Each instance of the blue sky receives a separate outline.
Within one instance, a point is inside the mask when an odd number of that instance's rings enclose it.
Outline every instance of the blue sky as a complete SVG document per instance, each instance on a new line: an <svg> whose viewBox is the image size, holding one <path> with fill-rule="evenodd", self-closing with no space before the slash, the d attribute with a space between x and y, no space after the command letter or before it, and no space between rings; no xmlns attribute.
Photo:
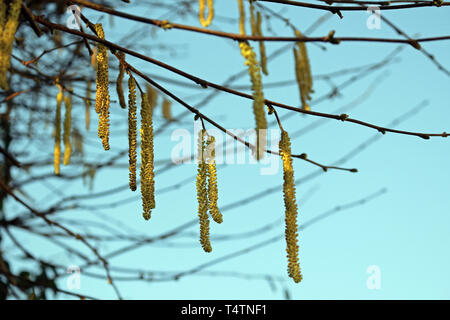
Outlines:
<svg viewBox="0 0 450 320"><path fill-rule="evenodd" d="M283 299L286 288L293 299L450 299L450 257L446 253L450 244L450 199L448 195L448 178L449 140L440 137L426 140L415 137L388 133L341 166L358 169L359 173L331 170L307 181L307 176L321 170L299 159L294 160L295 177L301 180L297 187L300 226L332 209L367 197L385 189L384 193L363 204L334 214L307 226L299 235L300 262L304 279L300 284L293 283L286 273L285 243L282 237L269 245L207 268L202 272L169 282L117 281L123 296L130 299ZM396 129L432 133L449 132L450 101L449 78L421 53L407 44L392 61L376 71L363 73L361 79L342 89L338 97L315 103L314 100L330 92L331 86L319 77L314 81L313 110L332 113L345 106L353 108L347 112L351 117L384 126L424 101L428 104L402 123L395 125ZM211 226L213 253L203 253L197 239L198 225L185 230L186 235L168 242L183 246L173 248L164 243L150 244L111 259L111 265L148 270L183 271L284 233L282 188L259 199L224 211L224 223ZM178 30L157 31L153 38L151 27L141 36L126 42L124 38L137 24L114 17L114 27L104 18L106 38L133 49L145 44L145 54L212 82L222 83L231 75L245 69L237 42ZM82 210L67 211L60 217L93 220L113 219L123 234L158 235L198 217L194 180L171 192L159 194L159 190L196 174L196 164L183 164L156 176L157 206L150 221L142 220L139 194L134 195L136 199L116 208L100 210L102 217ZM307 153L310 159L330 165L365 141L381 134L369 128L327 119L292 114L282 125L291 134L316 122L321 126L292 140L293 153ZM396 44L358 42L319 46L308 43L312 74L318 76L352 67L378 63L400 46ZM197 104L214 89L196 89L160 82L167 88L228 129L251 129L254 123L250 100L222 93L202 106ZM229 165L218 170L219 206L223 207L259 192L282 184L281 162L280 170L274 175L261 175L259 164ZM449 7L388 11L381 13L410 35L431 36L448 35L450 30ZM344 19L333 15L317 28L310 36L325 36L331 30L336 30L336 36L385 37L400 38L389 26L382 22L380 31L366 28L367 12L344 12ZM195 149L194 123L191 114L155 138L156 160L168 159L177 142L171 140L171 133L178 128L191 132L192 150ZM269 75L263 77L263 84L295 79L292 48L268 63ZM77 258L63 255L60 248L52 247L44 240L22 234L25 244L42 252L42 256L64 265L81 264ZM118 124L111 131L111 153L126 147L126 113L112 103L111 121ZM96 174L93 191L97 192L128 183L127 169L107 169ZM303 32L325 12L287 6L281 13ZM108 299L116 297L107 282L84 275L82 269L80 293ZM299 107L298 88L293 84L264 90L266 98ZM248 238L229 241L214 241L214 237L251 231L278 219L280 223L270 230ZM287 280L275 283L274 289L265 279L249 280L231 276L213 276L207 272L229 272L272 275ZM445 67L449 68L450 41L423 44ZM117 8L148 17L173 19L165 10L124 5ZM128 61L146 73L186 81L165 70L130 57ZM236 1L216 0L216 15L233 18L238 16ZM88 159L107 157L96 138L95 120L89 136L93 146L88 148ZM367 289L367 268L373 265L380 267L381 289ZM133 196L130 190L85 203L86 204L108 203ZM238 32L237 22L227 23L217 18L210 28ZM273 17L270 22L275 34L290 36L292 31ZM66 195L90 193L80 182L63 187ZM123 242L99 246L104 255L123 246ZM198 20L190 16L172 21L199 26ZM268 54L287 44L274 42L265 44ZM176 55L154 48L163 43L176 48ZM345 74L332 79L338 85L345 82L355 74ZM172 110L175 117L186 110L174 101ZM101 16L85 8L82 12L94 21ZM159 107L154 120L156 128L163 124ZM243 76L232 85L249 85L248 76ZM283 6L264 2L266 7L279 12ZM85 271L103 275L103 269L96 267ZM363 95L368 95L358 105L353 102ZM282 117L290 112L278 110ZM113 86L111 99L116 99ZM120 162L128 162L126 154ZM70 173L70 166L63 171Z"/></svg>

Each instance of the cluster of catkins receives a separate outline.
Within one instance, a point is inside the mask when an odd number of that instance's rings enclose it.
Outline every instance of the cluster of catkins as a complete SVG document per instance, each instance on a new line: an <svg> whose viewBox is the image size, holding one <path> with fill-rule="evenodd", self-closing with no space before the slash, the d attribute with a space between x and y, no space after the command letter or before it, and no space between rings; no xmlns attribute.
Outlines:
<svg viewBox="0 0 450 320"><path fill-rule="evenodd" d="M279 153L283 162L283 189L285 209L285 230L286 246L288 265L288 274L296 282L300 282L302 279L299 263L298 250L298 228L297 221L298 211L296 202L295 183L292 163L290 139L287 132L280 127L282 132L279 147ZM263 41L259 41L260 49L260 64L252 48L247 41L240 41L241 54L245 59L245 64L248 68L249 75L252 83L253 99L253 110L256 122L257 133L264 132L267 126L264 109L265 102L262 85L261 69L264 74L268 75L267 66L267 60ZM300 98L303 110L311 110L307 102L311 99L312 87L312 78L305 42L298 42L294 48L295 66L296 75L300 93ZM254 6L251 0L250 1L250 20L252 35L262 37L261 26L261 15L258 11L255 20ZM243 0L238 0L238 6L240 15L239 22L239 26L240 34L245 35L245 10ZM261 137L257 134L257 160L265 151L264 146L259 143L261 142L265 143L265 138L261 141ZM299 31L295 30L296 37L302 37Z"/></svg>
<svg viewBox="0 0 450 320"><path fill-rule="evenodd" d="M248 67L248 71L252 85L253 99L253 109L256 125L256 148L255 152L257 161L264 156L266 145L266 139L267 123L265 113L265 103L262 82L261 68L256 55L253 49L247 41L240 41L239 43L241 54L245 60L244 64ZM243 0L238 0L238 3L240 15L239 26L241 35L245 35L245 12L243 2ZM253 5L251 3L252 30L255 35L261 35L260 28L258 28L255 22L253 9ZM265 49L264 52L264 57L265 55Z"/></svg>
<svg viewBox="0 0 450 320"><path fill-rule="evenodd" d="M141 120L140 136L141 140L141 166L140 168L141 192L143 208L143 218L148 221L151 217L151 212L155 207L155 199L154 195L155 191L154 178L154 161L153 126L152 117L153 111L156 101L156 91L153 90L148 86L148 93L141 92L141 108L140 112ZM128 82L128 130L129 152L129 186L132 191L135 191L137 187L136 168L137 156L137 115L136 92L136 82L131 73Z"/></svg>
<svg viewBox="0 0 450 320"><path fill-rule="evenodd" d="M140 177L143 208L143 216L147 221L151 216L151 210L155 208L154 185L154 159L152 114L157 100L157 91L148 85L147 93L141 92L141 108L140 112L141 120L140 136L141 140L141 168ZM96 70L96 86L95 109L99 117L98 126L98 135L105 150L109 150L109 113L110 100L109 89L109 81L108 48L99 43L93 54L91 62ZM135 191L137 187L136 171L137 153L137 116L136 93L136 82L130 72L128 83L128 107L125 99L122 84L126 71L125 55L120 52L115 54L119 61L119 71L116 86L120 106L128 110L129 171L129 185L131 190ZM70 95L64 97L64 87L57 81L58 92L57 98L54 134L55 139L54 156L54 168L55 174L60 174L61 142L61 108L63 101L65 105L65 111L63 140L65 149L63 159L64 166L69 164L72 150L71 143L71 137L75 137L75 150L80 149L79 142L79 137L75 132L71 134L71 111L72 107ZM91 82L88 80L85 102L85 126L89 131L90 121L90 109L91 101L90 92ZM95 32L100 39L105 39L105 35L101 24L95 24ZM170 118L170 101L165 100L165 118ZM87 173L92 180L95 173L95 168L91 167Z"/></svg>
<svg viewBox="0 0 450 320"><path fill-rule="evenodd" d="M140 177L144 219L149 220L155 205L153 125L152 116L157 100L157 91L148 85L147 92L143 92L127 69L124 54L119 52L115 54L119 61L119 70L116 86L120 106L124 109L128 108L129 174L129 186L134 192L137 188L136 166L137 160L137 111L136 94L137 86L141 93L141 108L140 112L141 122L140 134L141 142L141 166ZM198 166L196 182L200 231L200 242L204 252L212 252L210 239L210 216L217 223L222 223L223 217L218 207L218 198L217 175L215 159L215 139L203 129L199 131L198 144ZM298 212L290 140L287 132L282 129L280 124L281 134L279 151L283 164L283 188L285 211L285 234L289 276L296 282L300 282L302 278L299 262L298 229L297 220ZM240 41L239 46L252 83L253 101L253 109L256 125L257 139L256 158L260 159L266 151L266 133L267 125L261 72L267 75L267 60L263 41L259 41L260 63L253 49L247 41ZM108 48L100 44L96 49L92 62L97 69L95 109L99 116L98 133L105 150L109 150L109 103ZM54 165L56 174L60 173L61 141L61 107L64 100L66 108L65 112L63 141L65 147L63 161L65 165L69 163L71 152L70 134L71 128L71 96L64 97L64 88L57 80L58 91L55 124L55 140ZM312 88L312 78L305 42L298 42L294 50L296 75L303 109L310 110L308 102L311 98ZM5 26L6 9L3 0L0 5L0 25L5 31L3 35L4 39L13 39L17 24L17 12L20 8L21 1L11 1L8 19ZM7 87L5 75L10 63L4 58L6 53L11 51L12 41L2 40L7 45L1 47L0 86L3 88ZM205 27L210 25L214 15L213 0L208 0L209 15L205 18L205 0L199 0L199 21ZM250 0L250 19L252 35L262 37L260 11L255 16L254 7ZM240 14L239 25L240 33L245 36L245 13L243 0L237 0ZM171 102L165 98L162 104L162 113L165 120L172 121ZM89 129L90 117L90 82L88 88L86 98L86 128ZM126 72L129 74L128 85L128 101L125 100L122 84ZM105 35L101 24L96 24L95 29L99 38L104 39ZM297 37L302 37L299 31L294 30ZM90 173L93 178L95 171Z"/></svg>
<svg viewBox="0 0 450 320"><path fill-rule="evenodd" d="M218 207L218 195L217 178L215 158L215 138L212 136L208 136L206 130L200 130L198 140L198 158L197 189L198 213L200 228L200 242L204 251L208 253L212 251L210 240L209 227L209 220L208 211L215 222L219 224L223 222L223 217Z"/></svg>

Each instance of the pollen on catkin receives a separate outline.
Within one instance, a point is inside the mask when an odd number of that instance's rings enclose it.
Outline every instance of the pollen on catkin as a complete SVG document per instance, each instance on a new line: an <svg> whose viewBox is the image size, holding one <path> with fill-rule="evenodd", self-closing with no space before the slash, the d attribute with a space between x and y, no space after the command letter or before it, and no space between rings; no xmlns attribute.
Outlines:
<svg viewBox="0 0 450 320"><path fill-rule="evenodd" d="M110 103L109 88L108 63L108 52L106 47L100 44L99 43L97 54L97 64L96 95L96 101L95 110L99 116L98 135L100 137L103 146L105 150L110 150L109 141L109 107ZM101 24L96 24L95 29L99 38L104 39L105 37L103 29Z"/></svg>
<svg viewBox="0 0 450 320"><path fill-rule="evenodd" d="M141 191L143 207L143 216L145 220L149 220L151 217L151 210L155 208L154 183L154 164L153 127L151 110L147 94L143 93L141 96L142 101L141 106L141 126L140 130L141 140L141 166L140 170L141 186Z"/></svg>
<svg viewBox="0 0 450 320"><path fill-rule="evenodd" d="M199 131L198 144L198 168L196 184L197 190L198 209L198 213L200 229L200 242L202 247L205 252L211 252L212 249L210 241L209 226L209 217L207 213L208 209L208 203L207 182L208 170L205 157L206 153L205 150L206 146L205 139L206 131L204 130Z"/></svg>
<svg viewBox="0 0 450 320"><path fill-rule="evenodd" d="M311 93L314 93L310 64L307 52L306 44L303 42L297 42L296 47L293 48L294 52L295 66L295 72L298 86L300 94L300 98L302 106L302 109L309 111L311 107L307 104L311 99ZM302 34L298 30L294 30L296 37L302 37Z"/></svg>
<svg viewBox="0 0 450 320"><path fill-rule="evenodd" d="M7 73L9 69L11 62L11 56L15 35L19 22L19 17L21 9L22 0L10 0L9 11L5 1L1 1L0 12L0 29L1 33L0 40L0 88L6 91L9 88L7 78Z"/></svg>
<svg viewBox="0 0 450 320"><path fill-rule="evenodd" d="M217 174L215 159L215 140L214 136L210 136L207 141L208 159L207 158L208 174L208 206L211 216L215 222L219 224L223 222L223 216L220 211L217 204L218 200Z"/></svg>
<svg viewBox="0 0 450 320"><path fill-rule="evenodd" d="M162 112L163 118L167 120L167 121L171 121L172 120L171 109L171 101L165 98L164 99L162 105Z"/></svg>
<svg viewBox="0 0 450 320"><path fill-rule="evenodd" d="M247 41L240 41L240 47L242 56L245 58L245 63L248 67L248 71L252 83L253 99L253 109L256 125L256 134L257 138L256 149L256 159L260 160L264 155L266 143L266 135L267 123L265 115L265 106L261 75L261 70L256 58L256 55Z"/></svg>
<svg viewBox="0 0 450 320"><path fill-rule="evenodd" d="M60 172L61 150L61 106L64 99L63 90L62 86L57 84L59 91L57 95L57 100L55 120L54 127L54 137L55 141L54 148L54 173L58 176Z"/></svg>
<svg viewBox="0 0 450 320"><path fill-rule="evenodd" d="M122 52L118 52L117 54L119 57L119 71L116 83L116 90L118 95L119 101L121 108L126 109L126 105L123 88L122 83L124 78L125 70L125 69L121 61L125 59L125 54Z"/></svg>
<svg viewBox="0 0 450 320"><path fill-rule="evenodd" d="M212 0L207 0L208 10L208 15L206 19L205 18L205 4L206 0L199 0L199 20L203 27L208 27L211 23L213 19L214 15L214 1Z"/></svg>
<svg viewBox="0 0 450 320"><path fill-rule="evenodd" d="M299 262L299 247L297 243L298 231L297 233L298 227L297 222L298 210L296 202L296 193L294 175L292 163L290 139L286 131L282 130L281 135L281 139L279 145L279 152L282 158L283 164L283 189L285 209L285 232L286 246L288 265L288 275L297 283L301 281L302 277Z"/></svg>
<svg viewBox="0 0 450 320"><path fill-rule="evenodd" d="M70 163L70 159L72 151L71 140L71 123L72 115L71 117L72 109L72 104L71 97L72 96L68 95L64 97L65 107L64 129L63 136L64 148L63 163L64 165L68 165Z"/></svg>
<svg viewBox="0 0 450 320"><path fill-rule="evenodd" d="M128 98L128 131L129 153L129 186L132 191L136 191L136 162L137 156L136 152L137 140L137 130L136 109L137 111L136 102L136 86L135 79L130 75L128 82L129 93Z"/></svg>

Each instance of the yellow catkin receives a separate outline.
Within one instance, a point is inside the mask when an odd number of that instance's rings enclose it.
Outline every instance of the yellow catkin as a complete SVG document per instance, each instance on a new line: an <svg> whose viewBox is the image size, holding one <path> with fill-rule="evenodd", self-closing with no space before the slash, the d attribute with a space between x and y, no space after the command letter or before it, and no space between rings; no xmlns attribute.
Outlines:
<svg viewBox="0 0 450 320"><path fill-rule="evenodd" d="M310 64L307 52L306 45L304 42L297 42L296 48L294 46L295 72L300 94L300 98L302 106L302 109L310 111L310 107L307 102L311 100L311 93L314 93L313 88L312 77L311 73ZM296 37L302 37L302 34L297 30L295 30Z"/></svg>
<svg viewBox="0 0 450 320"><path fill-rule="evenodd" d="M298 231L297 221L298 211L296 201L296 193L294 175L292 163L290 139L287 132L283 130L281 134L281 139L279 145L279 152L282 158L283 164L283 181L284 179L283 189L285 209L285 231L286 247L288 263L288 275L297 283L301 281L302 277L299 262L299 247L297 243Z"/></svg>
<svg viewBox="0 0 450 320"><path fill-rule="evenodd" d="M105 150L110 150L109 141L109 107L110 103L109 88L108 63L108 51L106 47L99 44L97 52L97 59L96 102L95 109L99 116L98 135L100 137L103 146ZM101 24L96 24L95 29L100 39L106 38Z"/></svg>
<svg viewBox="0 0 450 320"><path fill-rule="evenodd" d="M126 105L123 88L122 83L124 78L125 70L125 69L123 65L119 60L119 71L116 83L116 90L118 95L119 101L121 108L126 109ZM119 55L120 60L124 60L126 55L122 52L118 52L118 57Z"/></svg>
<svg viewBox="0 0 450 320"><path fill-rule="evenodd" d="M157 106L158 94L157 90L152 87L151 85L147 85L147 94L150 107L150 111L152 115L154 111L154 110Z"/></svg>
<svg viewBox="0 0 450 320"><path fill-rule="evenodd" d="M167 99L164 99L162 105L162 112L163 118L167 120L168 121L172 120L171 109L171 101Z"/></svg>
<svg viewBox="0 0 450 320"><path fill-rule="evenodd" d="M92 83L89 79L87 82L86 92L85 105L85 124L86 130L89 130L90 126L90 116L91 98L91 85Z"/></svg>
<svg viewBox="0 0 450 320"><path fill-rule="evenodd" d="M306 87L303 75L304 74L303 70L303 66L300 55L299 51L294 46L293 50L295 63L295 71L297 83L299 91L300 98L301 104L302 109L306 110L310 110L310 108L308 104L307 103L306 94L305 96L306 91Z"/></svg>
<svg viewBox="0 0 450 320"><path fill-rule="evenodd" d="M212 136L210 136L207 142L208 158L208 203L209 211L214 221L220 224L223 222L223 217L218 207L218 196L217 177L217 173L215 159L215 138Z"/></svg>
<svg viewBox="0 0 450 320"><path fill-rule="evenodd" d="M240 34L245 35L245 10L243 2L243 0L238 0L239 18L239 28Z"/></svg>
<svg viewBox="0 0 450 320"><path fill-rule="evenodd" d="M250 2L250 19L252 34L254 36L262 36L261 25L262 21L262 17L260 13L261 12L257 12L257 15L255 19L254 7L252 2ZM265 50L265 46L263 41L259 41L260 61L261 68L263 73L268 76L267 65L267 59Z"/></svg>
<svg viewBox="0 0 450 320"><path fill-rule="evenodd" d="M259 41L260 61L262 72L266 75L268 75L266 51L264 41ZM263 36L261 27L262 21L262 17L260 12L257 13L256 31L256 35L259 36Z"/></svg>
<svg viewBox="0 0 450 320"><path fill-rule="evenodd" d="M71 117L72 109L72 104L71 97L72 96L68 95L64 97L65 107L64 129L63 136L64 148L63 163L64 165L68 165L70 163L70 159L72 151L71 140L71 123L72 115Z"/></svg>
<svg viewBox="0 0 450 320"><path fill-rule="evenodd" d="M1 33L0 40L0 88L4 90L8 90L7 73L11 63L11 55L16 31L18 26L19 20L20 11L21 11L22 0L11 0L9 7L9 11L6 6L6 1L1 1L0 12Z"/></svg>
<svg viewBox="0 0 450 320"><path fill-rule="evenodd" d="M136 86L135 79L130 75L128 83L129 92L128 99L128 130L129 152L129 186L132 191L136 191L136 162L137 156L136 152L137 138L137 130L136 109L137 111L136 102Z"/></svg>
<svg viewBox="0 0 450 320"><path fill-rule="evenodd" d="M199 20L203 27L208 27L211 23L213 19L214 15L214 4L213 0L207 0L208 10L208 15L206 19L205 18L205 4L206 0L199 0Z"/></svg>
<svg viewBox="0 0 450 320"><path fill-rule="evenodd" d="M154 183L154 158L153 135L153 129L151 109L147 94L142 94L141 97L142 101L141 108L141 126L140 130L141 140L141 166L140 170L141 186L141 191L143 207L143 215L144 219L149 220L151 217L151 210L155 208Z"/></svg>
<svg viewBox="0 0 450 320"><path fill-rule="evenodd" d="M252 83L253 99L253 109L256 125L257 145L255 153L258 160L262 158L264 155L266 143L266 136L267 124L264 107L265 106L260 67L257 62L256 55L247 41L240 41L240 47L242 56L245 58L245 63L248 67L248 71Z"/></svg>
<svg viewBox="0 0 450 320"><path fill-rule="evenodd" d="M208 209L207 179L208 172L207 165L205 158L205 150L206 144L204 139L206 134L205 130L201 130L199 133L198 142L198 168L196 185L197 189L198 210L198 214L200 227L200 242L202 247L205 252L211 252L212 249L210 241L209 226L209 217L207 213Z"/></svg>
<svg viewBox="0 0 450 320"><path fill-rule="evenodd" d="M61 106L64 99L63 90L62 86L61 85L57 85L59 90L57 97L56 114L55 118L54 131L55 144L54 145L54 173L57 175L61 174L60 173L61 143Z"/></svg>

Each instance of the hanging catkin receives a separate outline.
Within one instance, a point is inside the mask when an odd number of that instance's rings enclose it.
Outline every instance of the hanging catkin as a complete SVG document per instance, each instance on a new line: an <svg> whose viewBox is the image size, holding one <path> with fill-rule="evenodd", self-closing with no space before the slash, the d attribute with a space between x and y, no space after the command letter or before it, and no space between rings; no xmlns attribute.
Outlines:
<svg viewBox="0 0 450 320"><path fill-rule="evenodd" d="M152 87L152 86L147 84L147 92L148 100L150 107L150 113L153 115L154 110L157 106L158 94L157 90Z"/></svg>
<svg viewBox="0 0 450 320"><path fill-rule="evenodd" d="M102 139L102 144L105 150L110 150L109 141L109 107L110 103L109 88L108 65L108 52L106 47L100 44L99 43L97 54L97 78L96 83L97 87L96 94L96 101L95 110L99 116L98 135ZM101 24L96 24L95 29L99 38L104 39L105 37L103 29Z"/></svg>
<svg viewBox="0 0 450 320"><path fill-rule="evenodd" d="M205 140L206 131L204 130L199 131L198 144L198 167L196 187L197 187L198 213L200 229L200 242L204 251L207 252L211 252L212 249L210 241L209 226L209 217L207 213L208 207L207 179L208 174L208 170L206 161L205 156L206 154L205 149L206 145Z"/></svg>
<svg viewBox="0 0 450 320"><path fill-rule="evenodd" d="M16 31L19 23L18 19L21 11L22 0L14 0L10 1L9 10L8 9L5 1L2 0L0 7L0 29L1 33L0 40L0 88L6 91L8 88L7 73L11 63L11 55Z"/></svg>
<svg viewBox="0 0 450 320"><path fill-rule="evenodd" d="M210 136L207 141L208 159L207 166L208 164L208 203L209 211L214 221L220 224L223 222L223 217L218 207L218 196L217 177L217 173L215 159L215 140L214 136Z"/></svg>
<svg viewBox="0 0 450 320"><path fill-rule="evenodd" d="M297 42L296 47L294 47L295 70L297 82L299 88L301 104L302 104L302 109L310 111L310 107L307 102L312 99L310 95L314 92L312 88L313 85L309 59L307 53L306 44L303 42ZM298 30L294 30L296 37L302 37L302 34Z"/></svg>
<svg viewBox="0 0 450 320"><path fill-rule="evenodd" d="M125 54L122 52L118 52L117 54L119 58L119 71L116 83L116 90L119 98L119 102L120 106L124 109L126 109L126 105L123 88L122 83L124 78L125 70L125 69L121 61L125 59Z"/></svg>
<svg viewBox="0 0 450 320"><path fill-rule="evenodd" d="M264 41L259 41L260 61L262 72L266 75L268 75L267 63L267 59ZM262 21L262 17L260 12L257 12L256 31L256 35L261 37L263 36L261 27Z"/></svg>
<svg viewBox="0 0 450 320"><path fill-rule="evenodd" d="M136 102L136 85L135 80L130 73L130 76L128 82L129 93L128 98L128 130L129 152L129 186L132 191L136 191L136 162L137 156L136 152L137 138L137 130L136 109L137 111Z"/></svg>
<svg viewBox="0 0 450 320"><path fill-rule="evenodd" d="M240 34L245 35L245 10L243 2L243 0L238 0L239 18L239 28Z"/></svg>
<svg viewBox="0 0 450 320"><path fill-rule="evenodd" d="M64 129L63 136L64 148L63 163L64 165L68 165L70 163L70 159L72 151L71 140L71 122L72 104L71 97L72 96L68 95L64 97L65 107Z"/></svg>
<svg viewBox="0 0 450 320"><path fill-rule="evenodd" d="M208 10L208 15L205 21L205 4L206 0L199 0L199 20L203 27L208 27L211 23L213 19L214 15L214 4L213 0L207 0Z"/></svg>
<svg viewBox="0 0 450 320"><path fill-rule="evenodd" d="M248 71L252 83L253 99L253 110L255 118L256 126L257 145L255 153L256 153L256 159L261 159L264 155L266 143L266 134L267 124L265 114L264 105L265 105L262 85L261 70L258 64L255 53L254 53L252 48L247 41L240 41L240 47L242 56L245 58L245 63L248 67Z"/></svg>
<svg viewBox="0 0 450 320"><path fill-rule="evenodd" d="M294 174L292 165L291 148L290 139L286 131L282 130L281 135L281 139L279 145L279 152L282 158L283 164L283 177L284 181L283 186L284 201L285 207L285 231L286 247L288 263L288 275L297 283L302 280L301 269L300 271L298 252L299 248L297 242L298 233L297 218L298 214L297 210Z"/></svg>
<svg viewBox="0 0 450 320"><path fill-rule="evenodd" d="M59 176L60 170L61 147L61 106L64 99L63 90L62 86L58 84L57 85L59 91L57 95L57 100L55 120L54 129L54 136L55 140L54 149L54 173Z"/></svg>
<svg viewBox="0 0 450 320"><path fill-rule="evenodd" d="M144 219L149 220L151 217L151 210L155 208L154 185L154 159L153 136L153 127L151 110L147 94L143 93L141 96L142 101L141 108L141 127L140 131L141 137L141 166L140 170L141 186L141 191L143 206L143 215Z"/></svg>
<svg viewBox="0 0 450 320"><path fill-rule="evenodd" d="M90 116L91 98L91 80L88 80L87 83L86 93L85 104L85 124L86 130L89 130L90 126Z"/></svg>
<svg viewBox="0 0 450 320"><path fill-rule="evenodd" d="M162 105L162 112L163 118L167 120L168 121L172 120L171 109L171 101L165 98L164 99Z"/></svg>
<svg viewBox="0 0 450 320"><path fill-rule="evenodd" d="M250 2L250 19L252 34L254 36L262 36L261 26L262 20L262 18L260 12L257 12L257 16L255 19L254 7L252 2ZM267 65L267 59L265 51L265 46L263 41L259 41L260 61L261 68L263 73L268 76Z"/></svg>

